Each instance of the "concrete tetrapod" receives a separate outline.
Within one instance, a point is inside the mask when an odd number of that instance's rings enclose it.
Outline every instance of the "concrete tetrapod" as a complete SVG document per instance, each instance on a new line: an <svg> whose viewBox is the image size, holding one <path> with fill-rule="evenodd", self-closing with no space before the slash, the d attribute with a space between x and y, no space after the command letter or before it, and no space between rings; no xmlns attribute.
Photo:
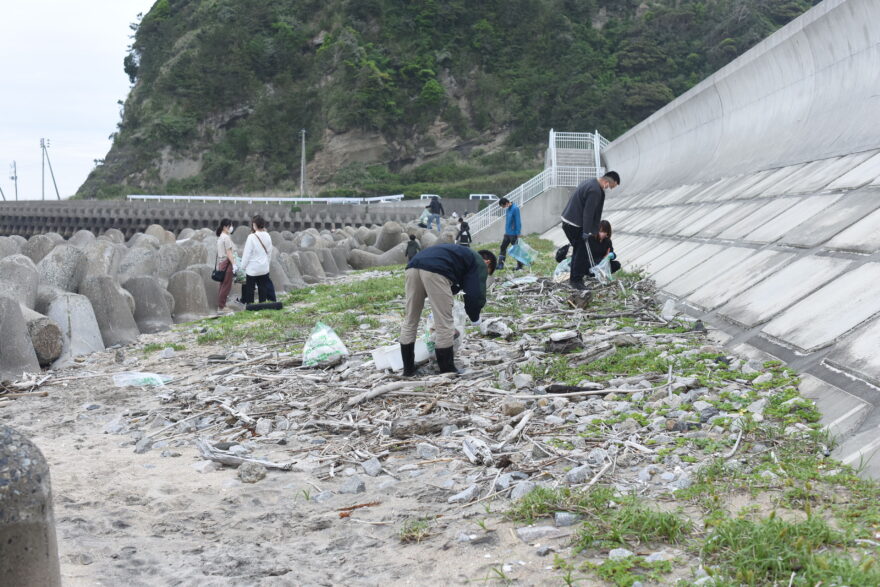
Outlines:
<svg viewBox="0 0 880 587"><path fill-rule="evenodd" d="M406 258L405 253L407 244L401 243L383 254L378 255L365 251L355 249L350 252L349 257L349 263L355 269L363 269L371 267L393 265L406 263Z"/></svg>
<svg viewBox="0 0 880 587"><path fill-rule="evenodd" d="M14 380L20 378L23 372L39 372L40 368L33 346L28 335L27 325L21 311L20 305L17 301L5 296L0 296L0 380Z"/></svg>
<svg viewBox="0 0 880 587"><path fill-rule="evenodd" d="M325 248L315 249L326 275L333 276L339 275L340 272L336 265L335 259L330 249Z"/></svg>
<svg viewBox="0 0 880 587"><path fill-rule="evenodd" d="M14 254L0 260L0 295L5 295L17 300L25 306L32 309L35 307L36 300L39 283L39 277L35 265L29 257L19 254Z"/></svg>
<svg viewBox="0 0 880 587"><path fill-rule="evenodd" d="M72 246L66 244L62 244L57 246L50 252L37 264L36 268L42 284L54 286L66 291L76 292L86 272L87 266L87 260L84 252Z"/></svg>
<svg viewBox="0 0 880 587"><path fill-rule="evenodd" d="M128 279L123 286L133 297L135 301L135 310L133 316L141 333L154 333L168 330L173 324L171 309L166 300L166 291L156 279L146 276L136 276Z"/></svg>
<svg viewBox="0 0 880 587"><path fill-rule="evenodd" d="M4 585L21 586L57 587L61 585L55 526L53 512L49 467L39 449L19 432L7 426L0 425L0 579Z"/></svg>
<svg viewBox="0 0 880 587"><path fill-rule="evenodd" d="M183 270L172 275L169 281L168 290L174 298L175 304L173 318L176 323L186 322L202 318L211 314L209 307L203 280L199 273L189 270Z"/></svg>
<svg viewBox="0 0 880 587"><path fill-rule="evenodd" d="M324 270L316 253L310 250L306 250L297 252L300 268L305 279L309 277L316 281L323 279L326 277Z"/></svg>
<svg viewBox="0 0 880 587"><path fill-rule="evenodd" d="M92 276L85 279L80 288L80 293L87 297L91 304L106 348L117 344L124 345L135 341L139 335L139 331L131 311L127 297L121 287L110 276Z"/></svg>
<svg viewBox="0 0 880 587"><path fill-rule="evenodd" d="M115 243L108 239L100 238L83 249L86 255L87 263L86 275L115 275L122 259L128 250L122 245Z"/></svg>
<svg viewBox="0 0 880 587"><path fill-rule="evenodd" d="M0 236L0 260L8 256L13 255L20 253L20 247L17 242L13 239L9 237L4 236Z"/></svg>
<svg viewBox="0 0 880 587"><path fill-rule="evenodd" d="M84 249L88 246L96 242L96 237L90 230L79 230L72 235L68 241L69 244L77 248Z"/></svg>
<svg viewBox="0 0 880 587"><path fill-rule="evenodd" d="M62 348L61 353L52 368L61 367L69 359L94 352L101 351L105 348L98 323L91 304L86 296L70 293L63 293L51 300L48 304L46 315L57 323L62 333Z"/></svg>
<svg viewBox="0 0 880 587"><path fill-rule="evenodd" d="M389 221L384 224L380 230L374 246L384 252L389 250L401 242L401 236L403 233L403 228L398 222Z"/></svg>
<svg viewBox="0 0 880 587"><path fill-rule="evenodd" d="M35 235L28 240L26 244L21 247L21 253L29 257L36 264L40 262L56 245L55 241L46 235Z"/></svg>
<svg viewBox="0 0 880 587"><path fill-rule="evenodd" d="M62 354L63 340L62 333L58 324L50 318L21 305L22 316L26 323L29 336L39 363L43 368L50 365Z"/></svg>

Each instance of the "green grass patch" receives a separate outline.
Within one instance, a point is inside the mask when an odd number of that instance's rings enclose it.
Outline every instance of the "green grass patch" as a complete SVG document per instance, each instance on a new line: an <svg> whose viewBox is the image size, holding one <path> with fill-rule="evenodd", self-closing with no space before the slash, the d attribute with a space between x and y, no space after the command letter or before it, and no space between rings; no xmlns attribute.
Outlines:
<svg viewBox="0 0 880 587"><path fill-rule="evenodd" d="M163 350L166 348L171 348L176 351L181 351L186 349L185 345L178 343L149 343L143 347L142 352L145 354L149 354L158 351Z"/></svg>

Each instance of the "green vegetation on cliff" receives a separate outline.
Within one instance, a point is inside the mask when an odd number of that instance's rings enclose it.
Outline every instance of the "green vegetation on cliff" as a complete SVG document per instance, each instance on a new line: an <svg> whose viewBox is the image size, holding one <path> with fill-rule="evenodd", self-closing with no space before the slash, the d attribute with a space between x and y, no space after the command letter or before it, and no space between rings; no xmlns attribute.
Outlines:
<svg viewBox="0 0 880 587"><path fill-rule="evenodd" d="M298 189L301 129L306 129L310 184L336 192L388 193L450 186L456 194L471 191L501 192L516 185L540 166L548 129L587 131L597 129L609 139L617 136L811 6L811 0L493 0L158 0L136 26L133 46L123 65L133 83L111 151L78 192L78 197L109 197L141 190L182 193Z"/></svg>

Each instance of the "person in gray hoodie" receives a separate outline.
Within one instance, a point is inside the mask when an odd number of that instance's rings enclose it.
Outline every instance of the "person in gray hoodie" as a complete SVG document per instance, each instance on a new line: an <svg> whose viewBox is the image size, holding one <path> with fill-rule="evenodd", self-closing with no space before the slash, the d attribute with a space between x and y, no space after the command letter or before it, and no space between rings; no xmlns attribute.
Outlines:
<svg viewBox="0 0 880 587"><path fill-rule="evenodd" d="M605 190L612 190L620 184L620 175L613 171L608 171L600 178L584 180L574 191L562 214L562 228L573 250L571 263L570 286L576 289L582 290L586 288L583 282L589 268L589 263L586 245L586 241L590 235L598 234L605 198Z"/></svg>

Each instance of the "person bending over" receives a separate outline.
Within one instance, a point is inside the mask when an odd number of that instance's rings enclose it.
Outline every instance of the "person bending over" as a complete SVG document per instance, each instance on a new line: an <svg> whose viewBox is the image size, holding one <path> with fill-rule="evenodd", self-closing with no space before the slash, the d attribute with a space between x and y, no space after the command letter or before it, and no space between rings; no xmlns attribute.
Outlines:
<svg viewBox="0 0 880 587"><path fill-rule="evenodd" d="M495 270L497 261L495 255L487 250L476 251L455 244L439 244L427 248L419 253L408 263L405 273L405 315L400 334L400 346L404 369L403 375L409 377L415 375L415 343L420 319L426 298L430 301L434 317L435 333L435 351L440 373L458 372L454 362L453 344L455 331L453 317L453 296L460 291L464 291L464 304L467 315L474 324L479 323L481 311L486 301L486 280Z"/></svg>
<svg viewBox="0 0 880 587"><path fill-rule="evenodd" d="M598 233L599 225L602 215L605 197L605 190L612 190L620 184L620 177L615 171L609 171L599 178L585 180L573 192L562 214L562 228L573 250L571 263L570 286L576 289L582 290L586 288L583 282L589 268L589 264L586 246L586 240L590 235Z"/></svg>

